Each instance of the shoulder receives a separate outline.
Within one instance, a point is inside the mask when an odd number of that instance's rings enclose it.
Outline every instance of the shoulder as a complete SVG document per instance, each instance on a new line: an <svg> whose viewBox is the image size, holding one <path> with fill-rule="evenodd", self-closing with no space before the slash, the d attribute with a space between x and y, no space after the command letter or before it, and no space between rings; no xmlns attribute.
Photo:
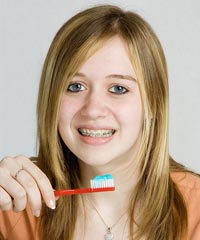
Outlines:
<svg viewBox="0 0 200 240"><path fill-rule="evenodd" d="M200 239L200 178L199 176L189 172L173 172L175 173L171 173L171 176L173 181L176 185L178 188L184 199L187 210L188 216L188 226L189 238L187 239L196 240Z"/></svg>
<svg viewBox="0 0 200 240"><path fill-rule="evenodd" d="M38 239L36 235L38 222L37 218L35 218L32 214L29 206L27 206L27 207L24 211L20 212L17 213L10 210L11 211L1 211L0 209L0 220L1 218L0 225L0 239L6 239L10 240L13 239L17 240L24 239Z"/></svg>
<svg viewBox="0 0 200 240"><path fill-rule="evenodd" d="M200 178L198 175L188 172L172 172L171 175L173 181L176 185L181 193L185 201L187 207L190 208L194 207L194 206L200 210Z"/></svg>
<svg viewBox="0 0 200 240"><path fill-rule="evenodd" d="M184 198L187 202L191 200L191 193L194 197L194 195L199 198L200 198L200 176L197 176L199 175L188 172L172 172L171 175L171 177L173 181L176 185L182 194Z"/></svg>
<svg viewBox="0 0 200 240"><path fill-rule="evenodd" d="M171 176L173 181L177 184L177 186L181 188L192 189L200 190L200 176L196 174L188 172L171 172Z"/></svg>

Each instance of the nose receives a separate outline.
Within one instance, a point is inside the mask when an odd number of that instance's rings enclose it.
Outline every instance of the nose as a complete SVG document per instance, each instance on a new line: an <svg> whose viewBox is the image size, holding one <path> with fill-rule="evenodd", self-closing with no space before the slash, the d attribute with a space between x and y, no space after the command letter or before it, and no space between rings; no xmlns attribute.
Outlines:
<svg viewBox="0 0 200 240"><path fill-rule="evenodd" d="M81 116L88 118L91 120L94 120L100 118L105 118L108 114L108 107L106 105L105 98L104 100L102 96L94 96L94 93L93 95L87 96L81 110Z"/></svg>

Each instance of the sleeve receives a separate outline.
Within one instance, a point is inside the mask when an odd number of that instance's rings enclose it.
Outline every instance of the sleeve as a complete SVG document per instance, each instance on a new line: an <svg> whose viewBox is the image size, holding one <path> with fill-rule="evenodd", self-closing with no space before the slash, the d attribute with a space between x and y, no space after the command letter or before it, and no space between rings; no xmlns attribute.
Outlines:
<svg viewBox="0 0 200 240"><path fill-rule="evenodd" d="M187 174L184 181L181 185L180 188L181 191L185 200L188 216L188 233L187 240L199 240L200 238L200 178L197 176L191 174Z"/></svg>
<svg viewBox="0 0 200 240"><path fill-rule="evenodd" d="M198 224L194 227L192 232L190 236L190 239L193 240L199 240L200 238L200 222L198 222Z"/></svg>
<svg viewBox="0 0 200 240"><path fill-rule="evenodd" d="M1 240L4 239L8 239L9 233L11 233L13 228L14 228L18 221L19 221L21 214L22 213L15 213L12 211L1 211L0 209L0 232Z"/></svg>
<svg viewBox="0 0 200 240"><path fill-rule="evenodd" d="M27 205L27 208L23 211L18 213L11 211L1 211L0 209L0 240L5 240L3 239L12 240L14 239L17 240L27 239L26 240L38 239L37 230L38 223L38 219L32 215L30 208Z"/></svg>
<svg viewBox="0 0 200 240"><path fill-rule="evenodd" d="M192 188L188 193L187 203L188 215L188 231L189 235L188 240L199 240L200 238L200 188Z"/></svg>

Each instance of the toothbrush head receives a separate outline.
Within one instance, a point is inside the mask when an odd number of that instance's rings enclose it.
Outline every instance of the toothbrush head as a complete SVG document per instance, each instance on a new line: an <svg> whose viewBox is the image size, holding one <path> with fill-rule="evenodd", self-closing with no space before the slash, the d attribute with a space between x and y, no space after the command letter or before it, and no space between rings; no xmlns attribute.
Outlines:
<svg viewBox="0 0 200 240"><path fill-rule="evenodd" d="M107 174L103 175L94 177L91 181L90 179L90 185L92 189L101 188L113 188L114 186L114 180L112 175L110 174Z"/></svg>

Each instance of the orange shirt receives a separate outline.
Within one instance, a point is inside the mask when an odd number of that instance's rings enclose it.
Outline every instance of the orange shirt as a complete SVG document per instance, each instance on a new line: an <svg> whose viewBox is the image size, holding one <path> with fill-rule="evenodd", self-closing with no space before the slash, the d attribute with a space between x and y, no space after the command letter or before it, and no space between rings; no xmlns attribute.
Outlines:
<svg viewBox="0 0 200 240"><path fill-rule="evenodd" d="M37 218L33 216L30 207L27 207L26 210L17 213L12 211L1 211L0 209L0 240L5 240L3 239L12 240L39 240L38 236L37 235Z"/></svg>
<svg viewBox="0 0 200 240"><path fill-rule="evenodd" d="M200 177L194 175L189 173L172 173L172 177L174 181L177 185L185 200L186 205L188 214L188 236L183 240L200 240Z"/></svg>
<svg viewBox="0 0 200 240"><path fill-rule="evenodd" d="M172 177L178 186L185 199L187 207L188 215L188 220L189 226L188 225L189 232L188 230L188 235L184 240L200 240L200 178L191 174L187 173L172 173ZM37 233L37 222L38 222L37 218L33 216L31 211L28 206L27 209L22 212L18 213L11 211L0 211L0 239L3 240L5 239L10 240L39 240Z"/></svg>

